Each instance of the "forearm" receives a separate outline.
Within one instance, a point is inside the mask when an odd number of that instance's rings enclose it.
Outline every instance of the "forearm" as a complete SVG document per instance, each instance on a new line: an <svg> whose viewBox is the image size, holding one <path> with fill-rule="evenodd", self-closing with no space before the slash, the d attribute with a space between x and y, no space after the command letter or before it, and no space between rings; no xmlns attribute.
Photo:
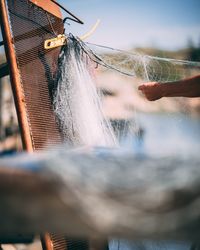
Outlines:
<svg viewBox="0 0 200 250"><path fill-rule="evenodd" d="M162 97L174 97L178 96L189 97L200 97L200 75L199 75L195 77L194 77L179 81L173 82L163 83L159 84L158 89L159 87L161 92Z"/></svg>
<svg viewBox="0 0 200 250"><path fill-rule="evenodd" d="M181 96L186 97L200 97L200 75L194 77L174 82L169 82L165 83L159 82L151 82L145 83L139 86L138 90L142 91L142 92L149 101L154 101L159 99L163 97L177 97Z"/></svg>

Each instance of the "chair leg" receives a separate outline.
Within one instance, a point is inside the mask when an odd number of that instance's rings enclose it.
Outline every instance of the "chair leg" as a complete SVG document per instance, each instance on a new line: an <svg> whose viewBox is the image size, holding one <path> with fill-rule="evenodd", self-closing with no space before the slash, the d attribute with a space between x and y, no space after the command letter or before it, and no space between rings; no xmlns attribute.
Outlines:
<svg viewBox="0 0 200 250"><path fill-rule="evenodd" d="M42 236L41 237L42 249L45 250L108 250L108 241L104 239L93 239L93 238L89 240L87 239L83 239L71 238L61 235L50 234L46 234Z"/></svg>

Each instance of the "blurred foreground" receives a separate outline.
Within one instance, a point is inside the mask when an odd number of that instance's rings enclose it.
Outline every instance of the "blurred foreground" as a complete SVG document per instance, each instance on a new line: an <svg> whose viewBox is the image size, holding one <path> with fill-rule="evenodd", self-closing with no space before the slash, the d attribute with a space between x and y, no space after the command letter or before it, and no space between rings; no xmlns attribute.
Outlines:
<svg viewBox="0 0 200 250"><path fill-rule="evenodd" d="M29 234L49 232L59 233L75 237L95 237L99 238L118 237L139 240L147 239L156 240L184 240L199 241L200 225L200 206L199 201L200 187L199 183L200 173L200 157L184 158L179 156L151 157L140 154L125 153L119 149L97 148L82 148L70 150L65 144L62 147L41 153L23 154L15 157L0 159L1 168L0 175L0 193L1 205L0 210L1 234L12 233L24 233Z"/></svg>

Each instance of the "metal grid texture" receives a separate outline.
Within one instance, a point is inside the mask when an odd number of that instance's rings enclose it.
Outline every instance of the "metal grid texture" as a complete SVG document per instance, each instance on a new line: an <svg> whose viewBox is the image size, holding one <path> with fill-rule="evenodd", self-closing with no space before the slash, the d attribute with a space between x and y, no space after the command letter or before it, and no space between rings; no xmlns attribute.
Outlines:
<svg viewBox="0 0 200 250"><path fill-rule="evenodd" d="M30 133L32 142L33 150L37 150L61 143L62 137L57 124L52 105L53 91L57 68L57 62L60 50L60 48L53 49L48 51L44 49L44 40L54 37L58 34L63 33L63 24L61 19L49 13L27 0L7 0L8 12L12 34L12 40L14 45L17 64L21 80L21 88L23 93Z"/></svg>
<svg viewBox="0 0 200 250"><path fill-rule="evenodd" d="M50 236L52 243L53 241L54 250L61 250L65 249L70 250L88 250L89 248L88 241L84 239L67 238L60 235L51 234Z"/></svg>

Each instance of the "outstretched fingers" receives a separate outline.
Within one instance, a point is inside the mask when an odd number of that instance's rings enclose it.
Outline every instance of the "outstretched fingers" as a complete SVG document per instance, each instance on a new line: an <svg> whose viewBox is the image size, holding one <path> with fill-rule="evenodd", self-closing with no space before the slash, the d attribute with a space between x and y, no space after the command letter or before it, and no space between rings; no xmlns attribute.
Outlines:
<svg viewBox="0 0 200 250"><path fill-rule="evenodd" d="M160 99L162 97L162 93L160 87L160 83L156 82L147 82L149 83L144 83L139 86L138 89L138 90L142 91L142 92L149 101L152 101Z"/></svg>

